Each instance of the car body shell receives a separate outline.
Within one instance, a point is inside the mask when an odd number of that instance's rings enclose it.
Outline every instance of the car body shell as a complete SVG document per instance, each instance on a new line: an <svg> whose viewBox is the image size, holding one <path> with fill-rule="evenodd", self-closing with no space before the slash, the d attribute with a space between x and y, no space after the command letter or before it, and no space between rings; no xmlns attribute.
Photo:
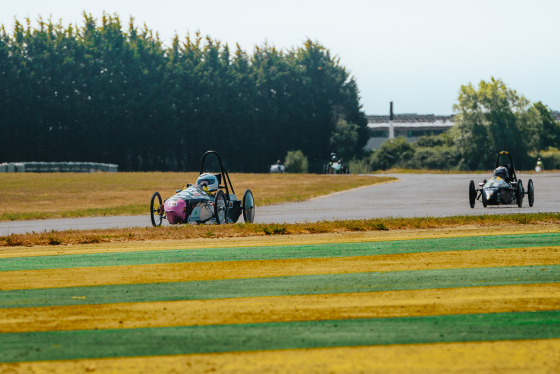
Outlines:
<svg viewBox="0 0 560 374"><path fill-rule="evenodd" d="M509 204L516 203L518 198L520 198L517 188L517 182L509 183L503 179L499 177L494 177L484 183L481 189L481 198L486 199L486 205L505 205Z"/></svg>
<svg viewBox="0 0 560 374"><path fill-rule="evenodd" d="M203 223L213 218L215 201L213 196L208 192L198 186L190 186L185 189L180 191L165 201L164 206L165 215L170 224L185 223Z"/></svg>
<svg viewBox="0 0 560 374"><path fill-rule="evenodd" d="M251 190L246 190L241 201L236 196L228 174L222 164L221 158L216 151L208 151L203 155L201 162L200 175L206 174L204 168L207 156L212 155L217 157L220 173L211 173L217 178L217 191L209 191L207 186L188 185L183 189L177 190L174 195L162 202L160 193L156 191L152 197L150 211L153 226L160 226L163 219L167 219L170 224L190 223L190 224L213 223L220 224L237 222L242 213L246 223L252 223L254 219L255 203Z"/></svg>
<svg viewBox="0 0 560 374"><path fill-rule="evenodd" d="M532 207L534 202L534 189L532 180L528 179L528 190L524 189L523 183L520 179L518 180L513 164L513 160L508 151L500 151L496 160L496 171L490 180L485 180L479 184L479 189L475 187L474 181L471 180L469 186L469 201L471 208L475 208L475 200L481 200L484 207L491 205L503 205L516 204L520 207L522 207L524 196L528 193L529 201L529 206ZM504 172L498 172L499 170Z"/></svg>

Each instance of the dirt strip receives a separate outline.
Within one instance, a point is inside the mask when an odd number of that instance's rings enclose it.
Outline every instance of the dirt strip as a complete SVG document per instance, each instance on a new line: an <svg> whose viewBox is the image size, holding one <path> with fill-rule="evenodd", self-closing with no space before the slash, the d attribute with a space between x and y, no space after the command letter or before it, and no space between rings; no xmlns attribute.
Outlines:
<svg viewBox="0 0 560 374"><path fill-rule="evenodd" d="M419 253L333 258L289 259L285 260L229 261L215 262L96 267L3 272L0 281L0 290L109 285L141 283L178 282L201 280L234 279L316 274L330 274L432 269L442 269L510 266L551 265L560 264L560 247L540 247L536 248L516 248L428 253Z"/></svg>
<svg viewBox="0 0 560 374"><path fill-rule="evenodd" d="M395 240L426 239L449 237L541 233L560 232L560 224L540 224L536 225L510 226L471 226L447 228L411 229L384 231L351 232L320 234L285 235L222 238L150 241L138 241L95 244L42 246L26 247L0 247L0 258L94 253L121 252L130 252L154 250L213 248L266 246L279 245L296 245L353 242L365 242Z"/></svg>
<svg viewBox="0 0 560 374"><path fill-rule="evenodd" d="M70 374L85 372L104 373L179 373L184 372L195 373L212 372L241 374L256 373L289 373L298 374L335 372L340 373L412 373L497 373L556 373L560 363L560 339L540 340L421 344L363 347L347 347L267 351L146 357L53 361L6 364L0 363L0 372L5 373L17 372L35 374L53 373Z"/></svg>
<svg viewBox="0 0 560 374"><path fill-rule="evenodd" d="M523 285L440 289L311 295L237 298L229 299L156 302L47 307L0 309L0 333L42 331L82 330L230 324L306 321L419 316L556 310L560 304L560 283Z"/></svg>

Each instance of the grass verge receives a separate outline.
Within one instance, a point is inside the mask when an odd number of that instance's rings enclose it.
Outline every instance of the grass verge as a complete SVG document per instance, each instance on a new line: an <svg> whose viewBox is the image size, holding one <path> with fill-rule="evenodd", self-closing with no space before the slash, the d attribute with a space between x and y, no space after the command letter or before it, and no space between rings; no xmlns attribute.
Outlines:
<svg viewBox="0 0 560 374"><path fill-rule="evenodd" d="M94 216L138 215L148 213L150 199L154 191L159 191L164 199L174 195L176 189L183 188L186 183L195 183L198 173L172 173L150 172L148 173L4 173L0 179L0 221L81 217ZM238 198L242 197L245 189L251 189L255 197L258 206L263 206L287 202L295 202L354 188L395 180L394 178L366 175L271 174L253 174L231 173L230 178Z"/></svg>
<svg viewBox="0 0 560 374"><path fill-rule="evenodd" d="M39 233L21 234L16 234L0 237L0 247L17 246L64 245L144 241L176 240L210 238L226 238L314 234L375 231L418 229L501 226L516 227L528 225L551 224L560 224L560 213L538 213L531 214L490 215L472 216L438 217L406 218L386 218L363 220L324 221L311 223L285 224L247 224L243 223L227 225L187 225L139 228L117 229L56 231Z"/></svg>

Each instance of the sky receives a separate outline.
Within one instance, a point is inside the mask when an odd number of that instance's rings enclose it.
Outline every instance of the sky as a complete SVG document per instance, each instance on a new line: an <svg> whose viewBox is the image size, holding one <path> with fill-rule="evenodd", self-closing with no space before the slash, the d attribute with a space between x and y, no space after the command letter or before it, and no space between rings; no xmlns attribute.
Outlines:
<svg viewBox="0 0 560 374"><path fill-rule="evenodd" d="M540 101L553 110L560 111L560 0L284 0L280 1L250 0L174 0L170 1L120 0L0 0L0 23L11 33L16 19L22 22L28 17L34 26L39 16L67 25L83 25L83 11L100 20L104 12L118 15L126 27L131 16L137 25L147 25L168 46L175 34L182 39L197 32L235 48L237 43L250 55L256 46L267 44L283 50L301 47L306 39L310 39L319 43L332 53L355 79L359 87L362 110L369 115L387 115L392 100L395 114L411 113L445 115L451 115L461 86L471 83L477 86L481 80L502 79L508 87L532 102Z"/></svg>

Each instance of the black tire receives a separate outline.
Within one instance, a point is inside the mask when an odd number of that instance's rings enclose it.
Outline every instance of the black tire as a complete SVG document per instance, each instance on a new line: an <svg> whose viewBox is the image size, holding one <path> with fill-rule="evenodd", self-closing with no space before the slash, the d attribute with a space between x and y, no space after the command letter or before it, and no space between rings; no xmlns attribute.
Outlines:
<svg viewBox="0 0 560 374"><path fill-rule="evenodd" d="M150 215L152 224L154 227L161 226L163 219L164 214L162 200L161 196L159 192L155 192L151 198L150 209Z"/></svg>
<svg viewBox="0 0 560 374"><path fill-rule="evenodd" d="M255 210L255 205L254 198L252 193L249 189L245 191L242 202L242 209L244 221L247 223L252 223L254 222Z"/></svg>
<svg viewBox="0 0 560 374"><path fill-rule="evenodd" d="M469 184L469 203L471 208L474 208L475 206L476 196L477 194L474 182L472 179Z"/></svg>
<svg viewBox="0 0 560 374"><path fill-rule="evenodd" d="M523 185L521 180L518 180L517 187L516 195L517 203L518 207L521 208L523 204L523 200L524 194Z"/></svg>
<svg viewBox="0 0 560 374"><path fill-rule="evenodd" d="M529 206L532 207L534 203L534 188L532 179L529 179L528 183L528 187L527 190Z"/></svg>
<svg viewBox="0 0 560 374"><path fill-rule="evenodd" d="M220 190L216 194L214 206L214 213L216 224L223 224L227 223L228 215L228 203L226 198L224 192Z"/></svg>
<svg viewBox="0 0 560 374"><path fill-rule="evenodd" d="M483 206L485 209L488 205L488 202L486 196L484 192L484 189L482 189L481 192L481 197Z"/></svg>

